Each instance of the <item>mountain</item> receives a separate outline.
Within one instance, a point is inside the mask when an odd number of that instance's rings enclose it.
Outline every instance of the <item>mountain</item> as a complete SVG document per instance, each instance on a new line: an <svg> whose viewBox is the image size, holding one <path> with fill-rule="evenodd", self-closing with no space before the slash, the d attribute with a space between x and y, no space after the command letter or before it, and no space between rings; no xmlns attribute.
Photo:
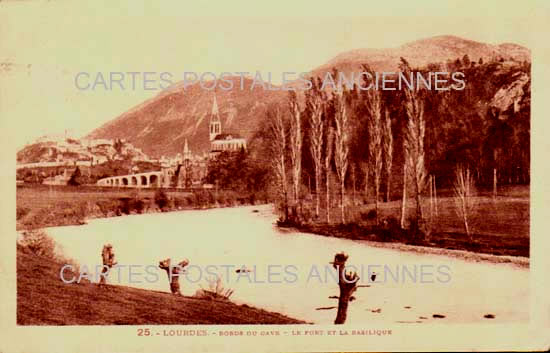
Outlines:
<svg viewBox="0 0 550 353"><path fill-rule="evenodd" d="M530 50L515 44L508 43L497 45L487 44L464 39L454 36L444 35L414 41L395 48L381 49L358 49L345 52L340 54L314 71L324 71L336 67L343 71L347 71L351 67L358 70L361 63L368 63L377 71L396 71L401 57L405 58L414 67L421 67L431 63L445 62L451 60L462 59L466 54L471 61L478 61L481 57L485 62L502 58L506 60L512 59L518 61L530 60Z"/></svg>
<svg viewBox="0 0 550 353"><path fill-rule="evenodd" d="M88 138L125 139L152 157L171 156L182 152L185 139L189 140L189 146L194 154L203 153L209 151L209 119L215 92L203 89L197 84L184 88L179 84L128 111L90 133ZM460 59L467 55L471 61L477 62L481 57L484 62L501 60L522 62L530 60L530 51L522 46L508 43L497 45L486 44L451 36L438 36L408 43L395 48L381 49L357 49L340 54L325 64L311 71L311 76L320 76L334 67L343 72L358 71L363 63L368 63L375 71L397 71L400 57L406 58L412 66L420 67L432 63L443 63ZM243 79L244 89L238 88L226 91L218 89L215 93L221 116L222 132L236 132L249 139L259 127L259 122L264 118L267 106L271 103L281 102L288 93L284 91L264 90L260 85L250 89L253 79ZM234 88L240 85L240 77L233 77Z"/></svg>
<svg viewBox="0 0 550 353"><path fill-rule="evenodd" d="M240 89L240 77L232 77L235 89L210 91L202 88L197 83L184 89L182 85L164 92L93 131L88 137L93 138L106 138L111 139L122 138L139 147L148 155L153 157L170 156L182 152L186 138L193 154L200 154L209 151L210 147L209 136L209 121L215 96L218 103L222 126L222 132L230 132L237 133L248 138L256 131L259 122L265 115L267 106L272 102L278 101L284 97L286 92L265 90L260 86L251 87L253 79L243 78L243 90Z"/></svg>

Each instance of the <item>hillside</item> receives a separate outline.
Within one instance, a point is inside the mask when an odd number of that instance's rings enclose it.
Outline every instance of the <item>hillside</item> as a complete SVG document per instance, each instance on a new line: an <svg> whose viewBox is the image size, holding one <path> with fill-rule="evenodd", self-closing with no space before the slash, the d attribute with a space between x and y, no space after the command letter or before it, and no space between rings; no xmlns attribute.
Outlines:
<svg viewBox="0 0 550 353"><path fill-rule="evenodd" d="M90 138L124 138L147 154L152 157L169 156L181 152L186 138L193 153L201 153L209 151L208 132L208 119L211 111L214 93L203 89L198 85L193 85L184 90L180 88L164 92L132 109L90 133ZM311 71L311 75L321 75L334 67L343 72L360 69L362 63L369 63L376 71L397 71L400 57L404 57L414 66L422 66L432 63L440 63L453 62L466 56L477 63L480 57L485 62L503 59L517 62L530 61L530 53L528 49L514 44L491 45L463 39L453 36L439 36L411 42L396 48L382 49L357 49L340 54L325 64ZM259 122L264 118L265 110L269 103L278 102L286 96L286 92L278 91L268 91L258 86L253 90L249 90L252 80L246 79L244 90L234 89L229 91L217 90L216 94L221 115L223 131L237 132L250 139L259 126ZM239 78L233 78L236 85Z"/></svg>
<svg viewBox="0 0 550 353"><path fill-rule="evenodd" d="M94 164L101 163L115 159L144 160L148 158L141 150L136 148L130 144L122 141L96 140L80 140L75 138L53 139L43 138L32 144L26 146L17 152L17 163L20 164L63 161L69 164L79 161L94 161Z"/></svg>
<svg viewBox="0 0 550 353"><path fill-rule="evenodd" d="M209 119L213 103L214 91L205 90L196 84L189 87L162 93L145 103L127 112L110 122L93 131L88 137L93 138L105 138L109 139L124 138L135 146L139 147L150 157L171 156L182 152L186 137L193 153L198 154L209 151L210 147L209 138ZM219 90L215 92L221 118L223 132L236 132L248 138L257 130L259 121L264 117L267 106L285 96L286 92L276 91L268 91L259 86L249 89L254 80L248 79L243 79L244 85L243 90L237 88L227 91ZM241 79L233 76L234 87L238 87Z"/></svg>
<svg viewBox="0 0 550 353"><path fill-rule="evenodd" d="M101 288L92 283L64 284L59 277L59 271L61 264L46 257L26 253L22 247L18 246L17 259L17 325L121 325L168 324L193 325L231 324L297 324L305 322L289 318L283 315L244 305L238 305L228 301L210 300L187 297L179 297L166 293L119 286L108 286Z"/></svg>
<svg viewBox="0 0 550 353"><path fill-rule="evenodd" d="M406 58L412 66L422 67L432 63L451 61L466 55L473 61L479 62L480 57L485 62L502 58L506 60L512 59L518 61L530 60L530 52L527 48L514 44L508 43L497 45L487 44L464 39L454 36L444 35L423 39L411 42L395 48L381 49L361 49L353 50L340 54L326 64L315 70L314 72L327 70L332 67L337 67L344 71L361 68L358 64L368 62L376 71L397 71L400 57Z"/></svg>

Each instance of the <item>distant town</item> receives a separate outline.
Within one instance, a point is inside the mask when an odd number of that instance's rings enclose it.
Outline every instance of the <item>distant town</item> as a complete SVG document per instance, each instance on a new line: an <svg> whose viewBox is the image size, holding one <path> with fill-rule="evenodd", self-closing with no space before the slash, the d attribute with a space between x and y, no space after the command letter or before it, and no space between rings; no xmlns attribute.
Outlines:
<svg viewBox="0 0 550 353"><path fill-rule="evenodd" d="M75 185L92 184L109 187L153 187L176 188L210 188L214 186L204 182L208 169L208 162L223 152L230 153L247 149L246 139L234 132L223 132L217 100L214 94L210 118L209 127L210 151L200 154L194 154L186 138L180 152L173 156L151 157L125 139L107 139L75 138L67 134L43 136L25 147L17 154L17 184L30 183L38 183L48 185Z"/></svg>

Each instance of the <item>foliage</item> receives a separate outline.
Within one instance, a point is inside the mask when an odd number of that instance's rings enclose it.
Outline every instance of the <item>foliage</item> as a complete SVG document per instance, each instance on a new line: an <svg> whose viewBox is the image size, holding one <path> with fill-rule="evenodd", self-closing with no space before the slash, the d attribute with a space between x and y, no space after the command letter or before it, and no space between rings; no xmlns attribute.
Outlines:
<svg viewBox="0 0 550 353"><path fill-rule="evenodd" d="M55 256L55 243L42 229L32 230L24 231L21 236L19 243L21 245L27 249L32 253L38 256L43 256L48 257L53 259Z"/></svg>
<svg viewBox="0 0 550 353"><path fill-rule="evenodd" d="M223 151L214 158L209 161L207 168L206 182L212 184L218 189L225 189L232 190L243 193L248 192L256 192L262 190L267 183L268 173L268 167L261 161L255 158L245 149L242 149L237 152Z"/></svg>
<svg viewBox="0 0 550 353"><path fill-rule="evenodd" d="M161 189L160 189L155 192L154 199L155 204L159 207L159 209L164 211L169 202L169 199L167 194Z"/></svg>

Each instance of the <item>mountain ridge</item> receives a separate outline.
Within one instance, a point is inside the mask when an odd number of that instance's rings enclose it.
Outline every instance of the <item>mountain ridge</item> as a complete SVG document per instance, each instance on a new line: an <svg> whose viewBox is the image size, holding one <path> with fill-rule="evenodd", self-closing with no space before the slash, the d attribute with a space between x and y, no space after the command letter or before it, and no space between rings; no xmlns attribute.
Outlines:
<svg viewBox="0 0 550 353"><path fill-rule="evenodd" d="M203 89L197 84L183 88L180 82L104 124L87 135L88 138L105 138L109 139L124 138L150 156L155 157L175 155L181 153L185 139L189 140L189 146L193 153L200 154L209 151L208 122L214 94L217 98L222 122L222 132L238 132L249 140L257 130L269 104L281 102L288 93L284 91L268 91L259 86L251 90L252 78L244 78L244 89L207 91ZM375 71L397 71L400 58L405 57L412 66L421 67L431 63L452 62L467 55L472 62L495 60L500 58L517 61L530 61L530 50L515 43L488 44L465 39L455 36L444 35L421 39L392 48L382 49L355 49L338 54L326 63L310 71L309 76L320 76L334 67L343 72L348 72L360 69L363 63L368 63ZM235 85L239 77L231 77Z"/></svg>

